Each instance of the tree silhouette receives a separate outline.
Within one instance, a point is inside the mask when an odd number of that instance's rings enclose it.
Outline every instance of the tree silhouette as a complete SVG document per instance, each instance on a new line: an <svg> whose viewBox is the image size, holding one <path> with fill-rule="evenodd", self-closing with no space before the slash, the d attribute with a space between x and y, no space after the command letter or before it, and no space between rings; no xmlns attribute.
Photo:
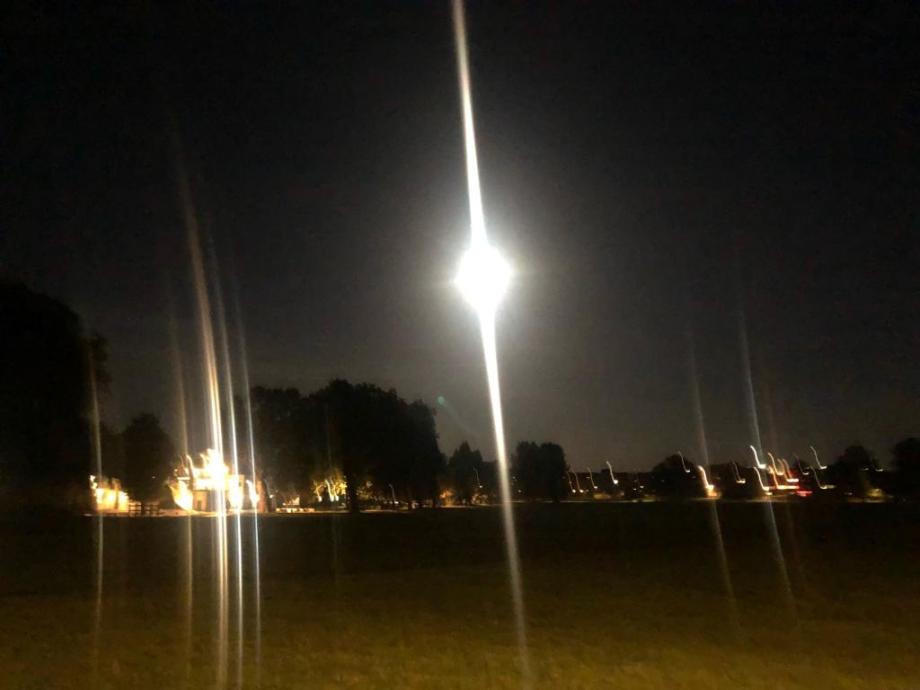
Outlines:
<svg viewBox="0 0 920 690"><path fill-rule="evenodd" d="M920 496L920 438L910 437L899 442L892 448L893 464L896 474L894 490L900 495L911 497Z"/></svg>
<svg viewBox="0 0 920 690"><path fill-rule="evenodd" d="M360 507L358 488L368 488L372 494L384 495L390 484L400 487L410 502L426 500L437 503L439 491L437 480L445 462L438 447L433 410L420 401L408 403L399 397L393 389L387 390L365 383L354 385L339 378L308 397L314 416L321 415L330 455L345 477L349 510L356 513Z"/></svg>
<svg viewBox="0 0 920 690"><path fill-rule="evenodd" d="M400 417L403 421L401 442L408 456L409 468L408 482L412 499L419 500L429 500L432 506L439 505L440 489L438 479L445 471L446 461L438 446L434 410L418 399L407 405L400 401Z"/></svg>
<svg viewBox="0 0 920 690"><path fill-rule="evenodd" d="M878 463L870 452L861 445L855 444L846 448L844 452L827 470L828 477L837 490L847 496L864 498L870 495L874 487L874 475L880 468Z"/></svg>
<svg viewBox="0 0 920 690"><path fill-rule="evenodd" d="M562 447L554 443L519 442L512 460L512 472L518 487L524 496L533 499L543 499L558 502L564 494L565 474L568 468Z"/></svg>
<svg viewBox="0 0 920 690"><path fill-rule="evenodd" d="M447 468L456 497L459 502L468 505L472 503L475 496L480 489L483 480L484 462L481 454L478 450L473 451L467 442L463 441L453 453L447 463Z"/></svg>
<svg viewBox="0 0 920 690"><path fill-rule="evenodd" d="M707 494L700 475L691 460L681 457L678 453L667 457L653 468L651 473L655 492L660 496L668 498L694 498L703 497Z"/></svg>
<svg viewBox="0 0 920 690"><path fill-rule="evenodd" d="M260 471L285 492L306 495L311 490L311 480L323 474L323 459L327 457L326 433L321 413L294 388L278 389L255 387L251 392L253 427L258 452Z"/></svg>
<svg viewBox="0 0 920 690"><path fill-rule="evenodd" d="M123 485L131 497L143 501L153 501L159 498L177 456L173 442L161 427L158 419L154 415L146 413L133 418L122 434L125 463Z"/></svg>
<svg viewBox="0 0 920 690"><path fill-rule="evenodd" d="M85 337L79 316L63 303L32 291L20 284L0 281L0 446L0 485L9 490L6 504L18 497L31 503L58 506L87 499L86 483L91 467L91 437L88 419L91 406L91 374L95 375L97 389L104 389L108 379L105 367L105 342L99 336Z"/></svg>

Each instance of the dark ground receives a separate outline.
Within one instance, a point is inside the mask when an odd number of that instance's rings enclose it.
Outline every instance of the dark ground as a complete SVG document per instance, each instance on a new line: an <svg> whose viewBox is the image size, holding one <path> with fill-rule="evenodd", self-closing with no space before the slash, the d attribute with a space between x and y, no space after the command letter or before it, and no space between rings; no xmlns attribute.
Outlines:
<svg viewBox="0 0 920 690"><path fill-rule="evenodd" d="M909 688L920 678L920 557L920 507L888 504L695 503L534 505L516 507L523 565L529 655L536 687L708 688L764 687ZM226 683L265 688L330 687L521 687L498 510L480 507L400 514L273 516L260 520L261 645L256 645L251 518L243 518L245 567L242 663L238 664L237 581L231 557ZM219 645L211 518L104 519L101 597L96 570L98 523L93 517L56 521L10 520L0 523L0 688L110 687L114 688L215 687ZM714 512L721 527L727 571L722 568Z"/></svg>

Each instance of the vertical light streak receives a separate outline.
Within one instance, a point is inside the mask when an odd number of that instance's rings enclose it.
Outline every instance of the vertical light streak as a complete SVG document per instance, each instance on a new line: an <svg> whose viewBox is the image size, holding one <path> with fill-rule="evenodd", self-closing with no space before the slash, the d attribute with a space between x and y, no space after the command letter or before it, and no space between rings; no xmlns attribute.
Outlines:
<svg viewBox="0 0 920 690"><path fill-rule="evenodd" d="M615 477L613 469L611 464L609 461L605 461L606 466L607 464L608 469L612 482L612 486L614 487L618 485L618 481Z"/></svg>
<svg viewBox="0 0 920 690"><path fill-rule="evenodd" d="M576 472L572 471L570 471L571 475L574 476L575 480L575 484L577 493L583 493L583 492L580 486L580 481Z"/></svg>
<svg viewBox="0 0 920 690"><path fill-rule="evenodd" d="M826 466L821 464L818 454L814 446L809 446L812 452L815 459L816 464L819 469L826 469Z"/></svg>
<svg viewBox="0 0 920 690"><path fill-rule="evenodd" d="M486 241L486 234L480 182L475 134L468 60L467 38L464 11L462 0L453 0L453 18L463 123L468 190L472 238L474 244Z"/></svg>
<svg viewBox="0 0 920 690"><path fill-rule="evenodd" d="M707 497L713 496L714 488L710 483L704 467L710 467L710 458L700 391L695 348L694 332L691 324L688 322L687 335L689 354L689 373L692 402L694 409L700 455L703 464L698 467ZM716 551L726 596L728 600L728 608L732 626L737 634L740 630L740 622L735 594L716 502L712 500L709 504L710 524L715 541ZM690 307L689 303L687 307L689 321Z"/></svg>
<svg viewBox="0 0 920 690"><path fill-rule="evenodd" d="M193 636L194 570L193 529L191 512L184 515L184 542L183 585L181 589L181 596L184 601L185 613L185 674L187 683L191 681ZM188 457L189 451L188 421L183 361L179 341L179 331L173 303L170 298L170 311L169 326L170 344L175 380L175 392L182 458Z"/></svg>
<svg viewBox="0 0 920 690"><path fill-rule="evenodd" d="M501 400L496 340L496 310L480 304L479 317L490 399L495 440L506 547L523 685L530 684L530 672L519 556L514 523ZM475 136L464 11L462 0L453 0L453 19L462 112L471 227L471 247L488 247L481 191Z"/></svg>
<svg viewBox="0 0 920 690"><path fill-rule="evenodd" d="M255 486L259 486L253 424L245 331L238 295L234 290L234 311L238 335L238 352L240 359L240 371L243 389L242 396L244 407L247 439L250 461L250 469L252 480ZM260 572L259 527L259 506L254 504L252 515L253 562L254 573L253 588L254 600L253 604L254 654L254 665L256 676L256 688L260 683L261 655L261 595Z"/></svg>
<svg viewBox="0 0 920 690"><path fill-rule="evenodd" d="M586 467L587 471L589 480L594 491L597 491L598 488L593 478L593 471L589 468L591 467Z"/></svg>
<svg viewBox="0 0 920 690"><path fill-rule="evenodd" d="M104 519L100 510L94 516L95 538L95 598L94 602L92 671L94 683L98 680L99 650L103 609L104 566ZM92 448L94 456L96 479L101 482L103 477L102 468L101 427L97 380L95 366L94 355L91 344L88 354L88 368L91 399L92 427Z"/></svg>
<svg viewBox="0 0 920 690"><path fill-rule="evenodd" d="M512 507L512 499L505 440L495 336L495 322L494 313L484 313L479 316L483 343L493 420L497 460L499 464L499 479L503 521L509 570L512 600L514 610L523 684L528 687L530 680L530 670L523 596L523 590L518 549Z"/></svg>
<svg viewBox="0 0 920 690"><path fill-rule="evenodd" d="M739 327L743 370L750 424L756 447L752 443L751 447L755 457L755 472L760 480L759 469L768 467L765 463L761 463L757 454L757 448L762 449L762 445L753 385L748 338L744 311L742 307L739 313ZM797 625L798 621L794 597L775 517L772 501L767 499L764 506L764 514L767 525L773 552L773 556L779 575L788 608L791 616ZM774 474L774 483L778 483ZM769 497L770 492L766 491Z"/></svg>
<svg viewBox="0 0 920 690"><path fill-rule="evenodd" d="M230 447L231 471L235 481L239 481L239 458L234 393L229 342L224 305L216 254L212 245L209 252L214 276L214 292L216 307L216 316L221 355L228 429L227 433ZM243 610L243 567L242 546L241 503L233 512L235 560L236 608L236 629L237 643L235 664L236 678L236 687L242 687L242 670L244 627ZM224 457L222 453L219 460L224 463ZM226 511L224 517L226 523Z"/></svg>
<svg viewBox="0 0 920 690"><path fill-rule="evenodd" d="M223 463L223 441L221 424L220 391L211 306L200 242L198 224L186 171L180 164L178 174L179 199L186 229L198 315L204 389L207 402L207 422L210 453L216 453L218 460ZM228 612L228 587L226 501L224 487L219 482L214 494L216 516L213 522L215 568L218 594L216 656L216 682L218 689L226 686Z"/></svg>

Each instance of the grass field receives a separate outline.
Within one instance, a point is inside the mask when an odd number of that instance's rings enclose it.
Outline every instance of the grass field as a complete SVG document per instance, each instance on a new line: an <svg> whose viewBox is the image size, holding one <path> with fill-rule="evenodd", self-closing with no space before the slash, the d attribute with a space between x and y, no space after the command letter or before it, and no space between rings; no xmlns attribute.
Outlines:
<svg viewBox="0 0 920 690"><path fill-rule="evenodd" d="M916 506L710 503L578 504L519 506L516 511L521 547L532 686L544 688L917 688L920 677L920 557L920 511ZM498 511L485 508L397 514L274 516L260 520L261 643L256 644L251 521L243 519L245 568L243 636L238 635L236 605L231 606L228 625L227 685L269 688L514 688L522 686ZM53 522L0 523L0 688L157 688L214 687L218 672L218 613L210 519L106 519L103 524L101 590L96 566L98 522L88 518ZM231 568L230 589L235 598L235 574Z"/></svg>

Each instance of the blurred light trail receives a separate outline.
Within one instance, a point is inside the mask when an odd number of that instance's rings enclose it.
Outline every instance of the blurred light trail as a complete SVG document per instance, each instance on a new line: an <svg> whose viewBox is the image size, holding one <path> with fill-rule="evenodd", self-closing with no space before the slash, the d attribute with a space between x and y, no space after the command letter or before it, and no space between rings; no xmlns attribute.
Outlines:
<svg viewBox="0 0 920 690"><path fill-rule="evenodd" d="M215 317L217 324L222 367L224 397L226 406L227 436L230 448L231 470L234 477L239 477L239 456L234 391L231 358L225 308L217 259L213 244L209 244L209 253L214 279ZM236 619L236 654L235 659L236 687L242 687L242 674L244 627L242 527L240 514L243 505L244 495L236 497L229 496L233 509L233 532L235 551ZM219 460L224 463L224 457L222 453ZM224 520L226 524L227 517L225 510Z"/></svg>
<svg viewBox="0 0 920 690"><path fill-rule="evenodd" d="M758 480L766 495L770 496L771 492L767 490L759 476L759 469L766 469L766 465L761 463L757 454L757 448L763 449L755 398L751 360L745 314L742 303L739 313L739 337L741 348L741 356L751 432L754 442L750 447L755 457L755 471L758 475ZM764 504L763 512L771 542L773 558L779 577L786 604L794 623L798 628L798 620L794 597L775 517L772 501L768 500ZM740 287L740 263L736 257L736 273L739 277L739 289Z"/></svg>
<svg viewBox="0 0 920 690"><path fill-rule="evenodd" d="M794 484L798 484L799 480L797 477L793 476L793 472L788 462L785 458L780 458L779 460L782 465L784 469L787 483Z"/></svg>
<svg viewBox="0 0 920 690"><path fill-rule="evenodd" d="M593 478L593 473L589 466L587 469L588 476L591 484L594 491L597 491L598 488Z"/></svg>
<svg viewBox="0 0 920 690"><path fill-rule="evenodd" d="M453 0L453 20L462 113L471 228L471 243L461 263L457 284L478 312L492 412L504 528L512 596L523 685L530 686L530 669L519 558L513 515L501 400L496 339L496 313L499 302L510 280L510 269L499 253L489 244L486 232L478 166L468 60L466 27L462 0Z"/></svg>
<svg viewBox="0 0 920 690"><path fill-rule="evenodd" d="M734 477L737 484L746 484L746 479L741 477L740 471L738 466L736 462L732 461L731 460L730 464L733 470Z"/></svg>
<svg viewBox="0 0 920 690"><path fill-rule="evenodd" d="M256 675L256 687L260 686L261 658L261 593L259 527L259 480L257 470L257 456L254 435L248 366L248 360L244 325L237 292L234 289L234 310L238 332L238 352L240 359L240 371L243 388L242 396L250 463L250 475L255 486L256 502L250 501L253 510L252 515L253 573L254 663Z"/></svg>
<svg viewBox="0 0 920 690"><path fill-rule="evenodd" d="M809 446L814 456L816 464L819 469L826 469L826 466L821 464L819 459L818 454L814 446Z"/></svg>
<svg viewBox="0 0 920 690"><path fill-rule="evenodd" d="M766 465L761 463L758 456L756 448L752 445L748 446L752 452L754 459L754 463L753 468L760 487L764 495L769 496L773 493L771 491L764 483L759 470L766 469Z"/></svg>
<svg viewBox="0 0 920 690"><path fill-rule="evenodd" d="M569 470L568 471L575 479L575 484L577 491L577 493L584 493L580 486L580 482L577 473L573 471Z"/></svg>
<svg viewBox="0 0 920 690"><path fill-rule="evenodd" d="M181 604L184 604L185 670L186 683L190 682L192 666L194 591L194 568L193 529L191 512L189 510L183 519L185 523L184 534L184 546L181 550L183 556L180 575L182 583L180 590ZM183 363L179 339L179 331L171 292L169 292L169 313L168 326L170 341L170 353L174 371L177 417L179 429L181 453L183 458L189 456L188 417Z"/></svg>
<svg viewBox="0 0 920 690"><path fill-rule="evenodd" d="M95 510L94 522L95 552L95 576L94 587L95 591L92 646L92 675L93 685L98 684L99 658L99 649L103 609L104 563L104 519L102 511ZM92 439L92 449L94 457L95 475L101 482L103 476L102 465L101 426L97 377L95 367L94 354L90 345L88 361L89 384L91 399Z"/></svg>
<svg viewBox="0 0 920 690"><path fill-rule="evenodd" d="M767 451L766 454L770 459L773 471L776 475L783 476L785 475L784 469L779 465L778 465L777 461L771 452Z"/></svg>
<svg viewBox="0 0 920 690"><path fill-rule="evenodd" d="M688 301L687 310L688 321L686 330L689 358L689 381L694 412L700 456L704 464L698 465L707 498L714 498L716 494L715 487L710 482L703 466L709 467L710 460L703 408L700 390L695 350L694 334L690 317L690 305ZM715 501L709 501L710 526L714 539L715 549L727 601L728 614L733 631L740 635L740 622L736 597L730 571L717 505Z"/></svg>
<svg viewBox="0 0 920 690"><path fill-rule="evenodd" d="M222 461L224 456L220 390L211 304L200 241L197 215L192 201L189 180L180 155L178 159L178 191L183 220L186 230L198 316L199 338L206 408L208 448ZM216 661L216 681L218 689L225 687L228 655L228 619L229 615L228 584L227 514L224 487L218 484L214 494L216 514L213 520L214 563L218 600L217 612Z"/></svg>
<svg viewBox="0 0 920 690"><path fill-rule="evenodd" d="M608 469L612 482L612 486L617 486L619 482L615 477L610 461L605 461L606 466L607 465Z"/></svg>

